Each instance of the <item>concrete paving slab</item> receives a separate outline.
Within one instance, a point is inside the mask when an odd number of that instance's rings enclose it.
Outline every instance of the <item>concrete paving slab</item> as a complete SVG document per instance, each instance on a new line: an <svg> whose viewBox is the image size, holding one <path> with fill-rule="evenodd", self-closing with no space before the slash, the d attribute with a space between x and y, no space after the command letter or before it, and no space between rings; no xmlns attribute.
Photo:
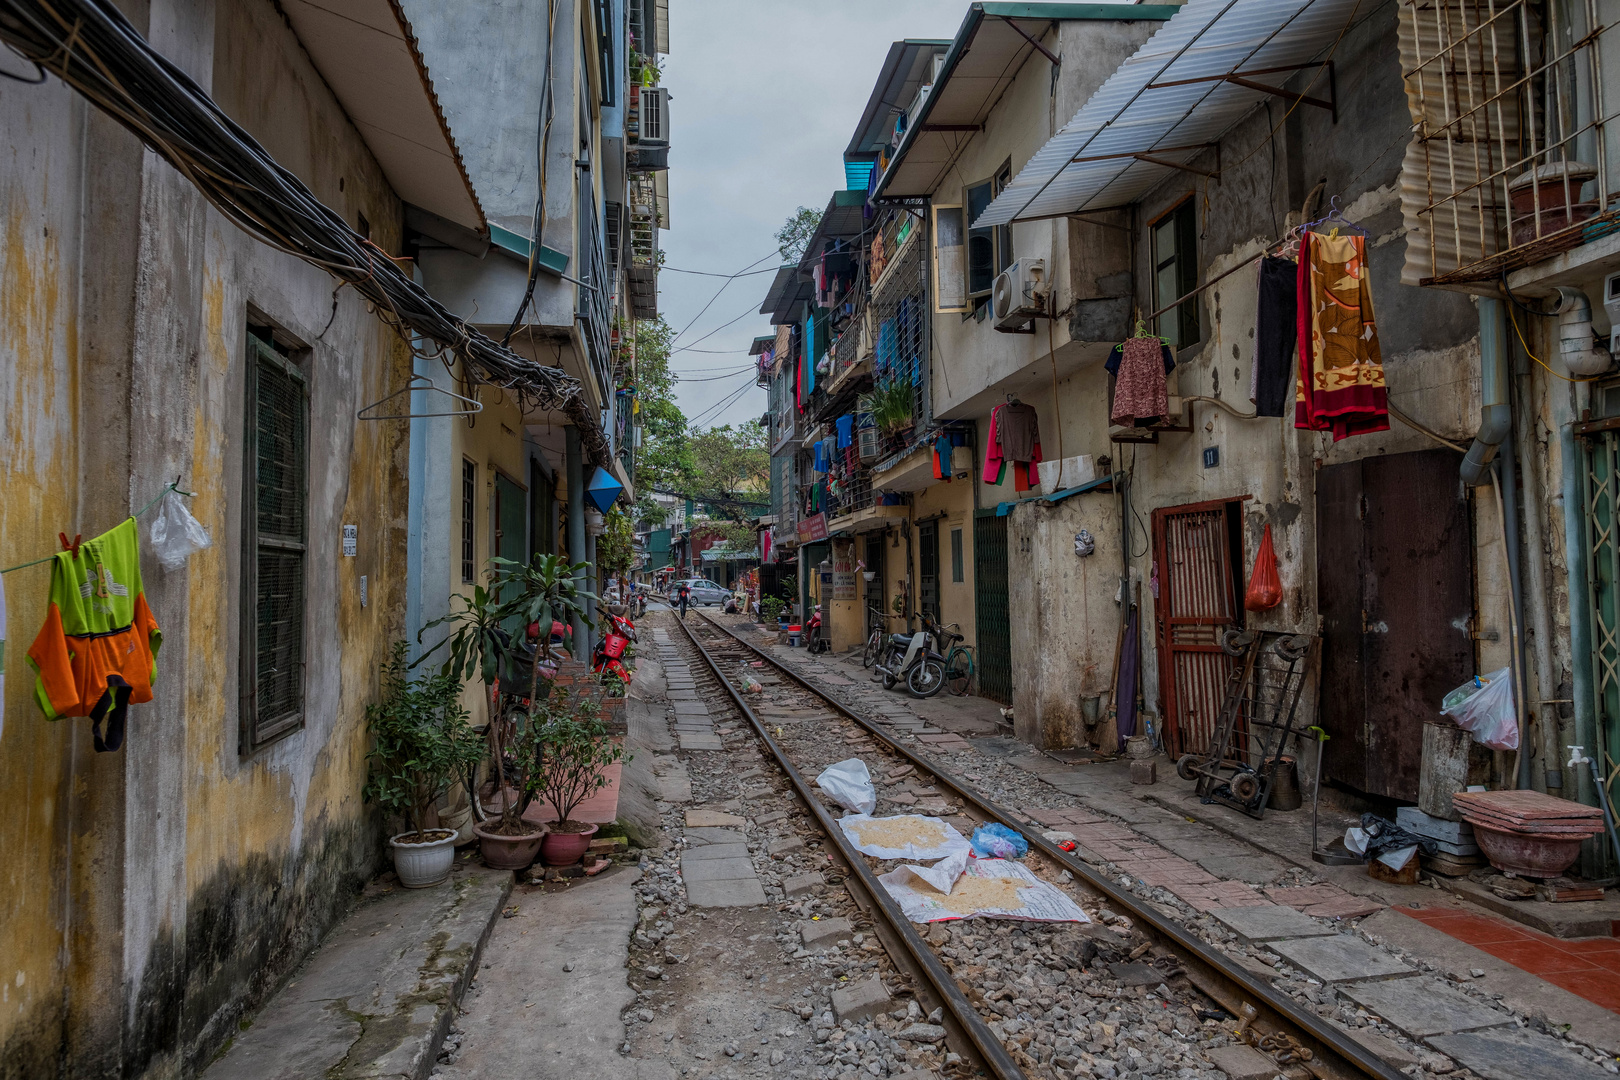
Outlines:
<svg viewBox="0 0 1620 1080"><path fill-rule="evenodd" d="M1419 1062L1417 1056L1394 1041L1367 1029L1350 1027L1334 1022L1336 1026L1351 1039L1398 1070L1402 1071Z"/></svg>
<svg viewBox="0 0 1620 1080"><path fill-rule="evenodd" d="M719 736L708 734L688 734L682 733L680 740L681 750L694 751L719 751L724 749L724 745Z"/></svg>
<svg viewBox="0 0 1620 1080"><path fill-rule="evenodd" d="M710 844L692 847L683 853L683 861L689 859L696 862L718 860L748 860L750 856L746 842Z"/></svg>
<svg viewBox="0 0 1620 1080"><path fill-rule="evenodd" d="M688 828L703 828L707 827L722 828L735 826L740 827L746 825L746 820L736 815L708 810L695 809L686 811L685 823Z"/></svg>
<svg viewBox="0 0 1620 1080"><path fill-rule="evenodd" d="M1323 982L1346 982L1397 977L1413 974L1415 970L1396 958L1358 938L1340 934L1332 937L1304 938L1269 942L1266 947L1282 956L1291 964Z"/></svg>
<svg viewBox="0 0 1620 1080"><path fill-rule="evenodd" d="M1399 979L1350 985L1340 989L1342 993L1414 1039L1440 1034L1476 1030L1512 1023L1511 1017L1483 1005L1437 980L1431 979Z"/></svg>
<svg viewBox="0 0 1620 1080"><path fill-rule="evenodd" d="M1283 862L1263 855L1250 854L1238 856L1211 856L1194 859L1200 866L1210 873L1225 880L1237 880L1252 884L1271 884L1284 876L1288 868Z"/></svg>
<svg viewBox="0 0 1620 1080"><path fill-rule="evenodd" d="M708 859L697 857L691 851L683 854L681 865L682 876L688 884L702 881L743 880L755 877L752 862L746 857L737 857Z"/></svg>
<svg viewBox="0 0 1620 1080"><path fill-rule="evenodd" d="M735 844L746 844L745 834L735 829L710 826L688 827L683 834L694 850L699 847Z"/></svg>
<svg viewBox="0 0 1620 1080"><path fill-rule="evenodd" d="M432 1066L458 1001L469 983L513 881L512 873L468 865L439 886L420 890L397 889L362 904L329 935L304 968L253 1017L251 1025L236 1036L227 1052L204 1071L205 1080L302 1080L341 1073L346 1076L424 1076Z"/></svg>
<svg viewBox="0 0 1620 1080"><path fill-rule="evenodd" d="M637 910L632 888L639 872L623 866L562 892L529 894L516 899L521 918L497 919L475 989L467 995L457 1022L465 1037L455 1063L439 1067L441 1080L532 1080L536 1077L610 1077L616 1080L673 1080L675 1074L666 1061L626 1059L617 1052L626 1035L623 1013L636 999L624 976ZM391 1078L395 1073L307 1072L303 1079L326 1076ZM403 1075L426 1076L431 1062L420 1073Z"/></svg>
<svg viewBox="0 0 1620 1080"><path fill-rule="evenodd" d="M1553 1039L1538 1033L1515 1029L1510 1031L1483 1031L1435 1036L1427 1040L1430 1045L1485 1080L1527 1080L1531 1078L1555 1078L1559 1080L1609 1080L1613 1075Z"/></svg>
<svg viewBox="0 0 1620 1080"><path fill-rule="evenodd" d="M783 878L782 886L786 895L792 897L813 893L816 887L825 884L824 876L819 873L800 874Z"/></svg>
<svg viewBox="0 0 1620 1080"><path fill-rule="evenodd" d="M746 879L737 879L687 882L687 901L694 906L711 908L760 906L768 902L762 885L757 878L750 877Z"/></svg>
<svg viewBox="0 0 1620 1080"><path fill-rule="evenodd" d="M1278 1072L1277 1064L1273 1059L1246 1045L1234 1044L1209 1050L1205 1053L1212 1064L1231 1080L1271 1080Z"/></svg>
<svg viewBox="0 0 1620 1080"><path fill-rule="evenodd" d="M773 824L779 821L787 820L791 815L786 811L773 811L766 814L758 816L754 820L757 825L764 825Z"/></svg>
<svg viewBox="0 0 1620 1080"><path fill-rule="evenodd" d="M1336 931L1291 908L1274 905L1214 908L1210 912L1218 921L1249 941L1258 942L1300 938L1334 936Z"/></svg>
<svg viewBox="0 0 1620 1080"><path fill-rule="evenodd" d="M854 1022L870 1018L888 1010L891 999L878 976L872 976L835 989L831 995L831 1002L835 1018L840 1022L847 1020Z"/></svg>
<svg viewBox="0 0 1620 1080"><path fill-rule="evenodd" d="M849 919L839 917L825 919L801 921L799 925L800 934L804 947L813 948L833 943L852 934L854 929Z"/></svg>

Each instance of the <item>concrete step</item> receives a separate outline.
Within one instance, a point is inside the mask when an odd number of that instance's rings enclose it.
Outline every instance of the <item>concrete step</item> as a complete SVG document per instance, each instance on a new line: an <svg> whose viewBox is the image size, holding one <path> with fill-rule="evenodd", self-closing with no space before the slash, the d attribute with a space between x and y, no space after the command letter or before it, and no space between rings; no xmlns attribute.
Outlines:
<svg viewBox="0 0 1620 1080"><path fill-rule="evenodd" d="M426 1077L513 883L513 874L458 860L459 868L440 886L416 890L396 887L367 899L326 938L307 963L268 1002L202 1076L207 1080L308 1080L311 1076L340 1080Z"/></svg>

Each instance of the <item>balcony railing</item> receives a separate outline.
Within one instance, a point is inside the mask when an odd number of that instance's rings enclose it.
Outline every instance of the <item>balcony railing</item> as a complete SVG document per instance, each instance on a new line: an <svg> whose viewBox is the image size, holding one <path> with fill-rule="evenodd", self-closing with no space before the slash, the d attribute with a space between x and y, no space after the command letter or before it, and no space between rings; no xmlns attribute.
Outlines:
<svg viewBox="0 0 1620 1080"><path fill-rule="evenodd" d="M1400 177L1402 208L1409 236L1404 281L1409 284L1456 285L1490 280L1596 238L1620 225L1620 175L1608 137L1619 113L1607 102L1602 56L1612 26L1601 17L1596 0L1401 0L1398 11L1400 56L1414 132Z"/></svg>

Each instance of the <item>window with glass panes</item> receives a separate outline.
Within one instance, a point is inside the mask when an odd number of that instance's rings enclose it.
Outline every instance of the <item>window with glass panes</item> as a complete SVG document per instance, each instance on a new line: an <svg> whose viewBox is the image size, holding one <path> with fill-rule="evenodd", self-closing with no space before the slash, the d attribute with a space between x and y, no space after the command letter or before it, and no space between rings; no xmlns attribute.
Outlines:
<svg viewBox="0 0 1620 1080"><path fill-rule="evenodd" d="M1154 310L1164 309L1198 286L1196 201L1190 196L1175 208L1150 225L1152 243ZM1197 300L1192 297L1158 316L1156 331L1175 349L1197 343L1200 337Z"/></svg>

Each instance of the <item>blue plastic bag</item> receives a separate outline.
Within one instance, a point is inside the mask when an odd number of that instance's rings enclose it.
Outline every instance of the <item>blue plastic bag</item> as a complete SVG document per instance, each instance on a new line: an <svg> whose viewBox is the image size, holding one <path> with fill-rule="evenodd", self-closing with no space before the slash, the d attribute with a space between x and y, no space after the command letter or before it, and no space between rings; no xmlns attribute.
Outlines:
<svg viewBox="0 0 1620 1080"><path fill-rule="evenodd" d="M976 858L1021 858L1028 853L1028 843L1018 832L998 823L990 823L977 828L972 835L971 842Z"/></svg>

